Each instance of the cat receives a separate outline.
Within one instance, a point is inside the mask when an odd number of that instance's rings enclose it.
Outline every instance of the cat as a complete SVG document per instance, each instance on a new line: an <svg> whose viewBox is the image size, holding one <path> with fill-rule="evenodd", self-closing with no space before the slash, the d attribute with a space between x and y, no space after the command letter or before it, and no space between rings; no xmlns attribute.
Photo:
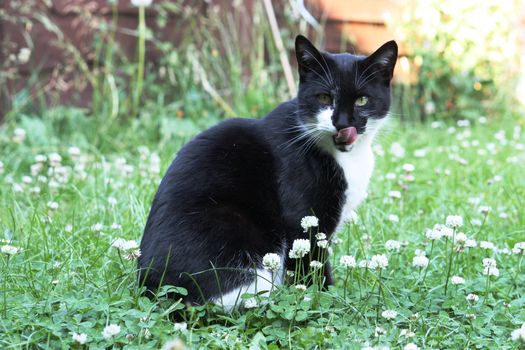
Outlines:
<svg viewBox="0 0 525 350"><path fill-rule="evenodd" d="M374 166L372 141L389 113L391 98L390 85L397 57L397 43L388 41L368 57L344 53L335 54L320 51L304 36L299 35L294 42L300 80L297 97L280 105L262 119L229 119L199 134L181 149L167 171L156 193L140 245L142 255L138 261L140 283L152 291L165 284L184 287L188 293L184 300L190 303L214 302L231 311L238 303L240 294L267 291L275 284L282 284L285 270L294 270L297 259L290 259L287 254L296 238L309 238L300 225L302 217L314 215L318 218L318 229L329 237L349 220L354 210L367 195L367 188ZM262 257L268 253L278 253L281 269L273 276L262 267ZM326 261L323 274L325 287L333 283L329 265ZM312 244L312 255L319 248ZM305 264L310 260L303 258L301 263Z"/></svg>

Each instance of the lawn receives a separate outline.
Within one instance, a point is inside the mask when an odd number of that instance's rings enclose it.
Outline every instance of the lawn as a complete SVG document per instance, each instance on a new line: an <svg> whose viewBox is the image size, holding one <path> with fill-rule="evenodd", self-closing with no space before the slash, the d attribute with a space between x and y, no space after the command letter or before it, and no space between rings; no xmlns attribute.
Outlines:
<svg viewBox="0 0 525 350"><path fill-rule="evenodd" d="M270 299L247 303L248 309L227 314L212 305L188 308L175 300L165 299L166 291L185 292L179 289L165 288L153 301L142 296L136 280L136 250L113 247L116 238L139 241L157 184L179 147L195 132L207 125L186 125L185 119L175 119L170 130L187 130L183 133L148 136L140 125L98 131L102 121L84 116L82 110L58 109L41 118L19 115L0 128L0 227L2 252L0 256L0 349L33 348L132 348L273 349L356 349L385 346L395 349L517 349L525 343L511 340L525 320L525 242L525 202L525 134L523 117L504 116L488 120L482 117L456 123L402 124L393 118L375 146L377 164L366 201L359 209L356 221L345 228L332 243L331 260L336 282L328 291L320 291L315 284L305 289L289 284L272 292Z"/></svg>

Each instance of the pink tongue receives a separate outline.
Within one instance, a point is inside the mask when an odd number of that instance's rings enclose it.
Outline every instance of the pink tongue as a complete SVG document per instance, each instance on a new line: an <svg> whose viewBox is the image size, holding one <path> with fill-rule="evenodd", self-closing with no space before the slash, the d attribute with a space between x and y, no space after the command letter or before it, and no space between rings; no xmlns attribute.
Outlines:
<svg viewBox="0 0 525 350"><path fill-rule="evenodd" d="M343 143L349 145L353 143L354 143L357 138L357 131L355 127L350 127L339 130L338 132L334 137L336 143L343 144Z"/></svg>

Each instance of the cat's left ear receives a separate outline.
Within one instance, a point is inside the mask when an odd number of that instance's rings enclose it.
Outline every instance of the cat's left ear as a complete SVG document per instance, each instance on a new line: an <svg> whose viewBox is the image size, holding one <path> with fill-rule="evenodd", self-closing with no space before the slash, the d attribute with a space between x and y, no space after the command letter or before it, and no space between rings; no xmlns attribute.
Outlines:
<svg viewBox="0 0 525 350"><path fill-rule="evenodd" d="M393 76L394 68L397 60L398 52L398 47L396 42L392 40L384 44L378 49L373 53L365 59L366 64L374 71L378 72L377 74L384 78L386 83L390 82Z"/></svg>

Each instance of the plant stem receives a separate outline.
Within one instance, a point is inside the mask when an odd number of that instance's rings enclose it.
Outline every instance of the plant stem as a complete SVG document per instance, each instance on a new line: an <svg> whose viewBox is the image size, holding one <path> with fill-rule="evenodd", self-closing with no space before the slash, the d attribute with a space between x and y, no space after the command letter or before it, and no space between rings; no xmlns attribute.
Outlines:
<svg viewBox="0 0 525 350"><path fill-rule="evenodd" d="M136 87L133 106L133 115L136 115L139 105L142 92L145 58L145 38L146 34L145 11L145 7L140 5L139 10L139 25L138 29L139 33L138 48L138 62L136 82Z"/></svg>
<svg viewBox="0 0 525 350"><path fill-rule="evenodd" d="M454 252L454 243L456 230L454 228L453 233L453 237L451 243L451 250L448 264L446 280L445 287L445 296L447 293L448 285L451 271L452 263ZM448 239L447 242L448 244Z"/></svg>
<svg viewBox="0 0 525 350"><path fill-rule="evenodd" d="M381 303L382 287L382 283L381 279L382 273L382 269L379 269L378 284L378 301L376 311L376 322L380 321L379 320L379 315Z"/></svg>
<svg viewBox="0 0 525 350"><path fill-rule="evenodd" d="M427 274L429 266L428 265L425 267L425 271L421 285L425 285L424 284ZM434 247L434 240L432 240L431 245L431 249L428 257L429 261L430 261Z"/></svg>

